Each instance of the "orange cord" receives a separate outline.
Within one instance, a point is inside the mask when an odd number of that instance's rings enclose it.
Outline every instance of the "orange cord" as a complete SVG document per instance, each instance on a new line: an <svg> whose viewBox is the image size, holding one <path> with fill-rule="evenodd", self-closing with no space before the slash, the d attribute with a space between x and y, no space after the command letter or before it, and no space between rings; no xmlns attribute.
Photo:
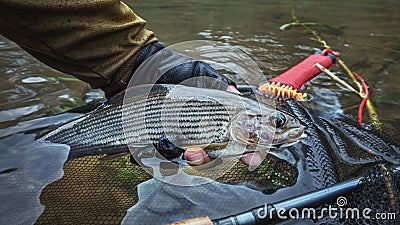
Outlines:
<svg viewBox="0 0 400 225"><path fill-rule="evenodd" d="M290 86L276 82L266 82L258 87L258 90L272 97L277 98L280 100L286 100L284 99L294 98L300 101L304 101L304 99L306 96L306 94L297 92L297 90Z"/></svg>

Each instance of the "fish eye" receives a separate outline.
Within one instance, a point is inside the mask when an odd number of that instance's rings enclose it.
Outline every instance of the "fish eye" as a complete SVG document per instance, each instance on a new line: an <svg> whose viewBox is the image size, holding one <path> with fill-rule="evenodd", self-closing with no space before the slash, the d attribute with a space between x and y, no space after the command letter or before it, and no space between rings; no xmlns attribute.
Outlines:
<svg viewBox="0 0 400 225"><path fill-rule="evenodd" d="M277 113L273 116L271 116L269 120L270 120L271 125L276 126L274 127L279 128L283 126L286 122L286 117L281 113Z"/></svg>

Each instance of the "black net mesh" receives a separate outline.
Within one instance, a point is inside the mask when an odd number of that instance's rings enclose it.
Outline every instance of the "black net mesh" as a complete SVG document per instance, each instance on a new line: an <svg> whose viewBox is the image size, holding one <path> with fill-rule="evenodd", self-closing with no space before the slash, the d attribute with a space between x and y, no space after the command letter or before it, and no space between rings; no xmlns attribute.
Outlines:
<svg viewBox="0 0 400 225"><path fill-rule="evenodd" d="M317 208L316 217L312 217L310 221L315 224L320 224L357 225L361 224L368 225L396 225L400 223L400 213L399 209L400 205L399 197L400 191L400 167L391 165L382 164L378 164L364 171L362 177L359 176L359 182L350 193L340 195L336 197L335 201L331 200ZM325 215L321 218L317 216ZM330 212L326 209L332 209Z"/></svg>
<svg viewBox="0 0 400 225"><path fill-rule="evenodd" d="M400 224L400 170L381 164L371 169L370 169L368 174L362 178L362 179L356 190L354 191L347 197L348 203L345 207L347 209L351 209L356 208L362 210L366 210L367 217L363 217L361 212L359 219L355 216L346 218L343 222L346 224L394 224Z"/></svg>
<svg viewBox="0 0 400 225"><path fill-rule="evenodd" d="M152 176L139 166L132 164L128 157L121 158L110 161L99 161L100 156L90 156L85 158L74 159L67 162L64 167L64 177L60 180L53 183L46 187L43 191L40 198L42 203L46 206L44 213L40 216L36 224L120 224L126 214L127 210L138 202L137 185L152 178ZM298 174L297 168L293 165L282 160L274 156L270 155L264 161L255 171L249 171L247 167L239 163L217 180L229 184L244 184L265 193L272 193L279 189L292 186L296 183ZM166 169L162 172L167 176L175 172L173 169ZM149 221L141 221L145 224L152 224L151 218ZM231 207L235 208L237 204L232 200ZM201 175L201 173L192 171L191 174ZM181 204L178 199L177 204ZM162 197L158 200L163 201Z"/></svg>
<svg viewBox="0 0 400 225"><path fill-rule="evenodd" d="M46 207L44 212L38 219L37 224L119 224L126 213L127 209L137 202L137 192L136 185L151 178L152 177L141 168L129 162L129 158L118 159L113 161L106 161L104 162L97 160L101 157L95 156L91 156L83 158L71 160L66 163L64 167L64 177L60 180L53 183L45 188L41 195L41 201Z"/></svg>
<svg viewBox="0 0 400 225"><path fill-rule="evenodd" d="M152 208L136 208L137 216L131 214L127 217L127 210L139 202L137 185L152 178L144 169L131 163L128 156L108 161L98 160L103 156L91 156L68 160L65 164L63 178L47 186L40 195L40 201L46 208L35 224L121 224L124 218L127 224L165 224L159 221L171 222L179 218L167 219L184 210L186 217L178 217L182 219L200 216L190 210L196 205L201 208L213 210L213 219L244 211L268 201L274 202L328 186L362 174L367 174L355 192L347 196L347 207L371 208L373 212L395 213L397 220L353 219L348 220L325 218L318 220L307 220L307 223L328 224L398 224L400 203L399 196L400 177L388 166L372 167L382 162L390 164L400 163L399 136L395 130L385 130L361 129L351 116L327 116L320 112L313 111L295 101L281 106L307 125L307 138L300 143L289 147L277 154L269 154L261 165L253 171L249 171L247 167L239 163L219 178L218 182L230 185L251 188L245 189L248 196L237 195L231 196L232 192L224 192L214 186L210 189L198 189L197 195L206 196L212 191L219 194L221 202L216 199L207 199L201 204L191 200L189 196L180 197L178 192L168 199L166 196L180 189L163 185L158 193L154 193ZM158 218L150 217L138 222L133 218L138 218L141 213L148 215L158 215ZM163 174L175 173L173 169L166 169ZM202 175L200 171L192 170L193 175ZM241 196L249 201L239 200ZM213 201L213 205L206 204ZM142 204L146 204L143 198ZM291 221L294 225L297 221Z"/></svg>

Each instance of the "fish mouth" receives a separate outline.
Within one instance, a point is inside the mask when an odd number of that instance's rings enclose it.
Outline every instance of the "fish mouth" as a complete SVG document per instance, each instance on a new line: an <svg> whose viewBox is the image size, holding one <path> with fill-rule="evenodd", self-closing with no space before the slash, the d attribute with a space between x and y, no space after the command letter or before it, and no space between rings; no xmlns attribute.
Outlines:
<svg viewBox="0 0 400 225"><path fill-rule="evenodd" d="M303 140L307 137L307 135L304 131L305 127L302 126L297 128L292 128L292 130L287 132L284 136L286 136L286 138L280 138L272 140L270 139L265 139L257 137L249 137L248 134L242 133L237 133L236 137L236 141L240 141L242 143L246 145L250 148L253 148L259 145L259 146L263 146L271 149L275 149L283 147L287 147L295 144ZM249 153L253 153L256 151L247 151L242 153L244 154L242 155ZM275 137L279 137L280 135L279 134Z"/></svg>
<svg viewBox="0 0 400 225"><path fill-rule="evenodd" d="M272 148L279 148L291 146L303 140L307 137L307 134L303 132L300 133L292 136L290 135L289 134L290 138L291 139L283 141L279 143L273 143L271 147Z"/></svg>
<svg viewBox="0 0 400 225"><path fill-rule="evenodd" d="M304 134L305 128L304 126L300 126L300 127L294 129L289 132L289 135L288 133L289 138L294 139L302 139L300 138L304 139L306 136L305 132Z"/></svg>

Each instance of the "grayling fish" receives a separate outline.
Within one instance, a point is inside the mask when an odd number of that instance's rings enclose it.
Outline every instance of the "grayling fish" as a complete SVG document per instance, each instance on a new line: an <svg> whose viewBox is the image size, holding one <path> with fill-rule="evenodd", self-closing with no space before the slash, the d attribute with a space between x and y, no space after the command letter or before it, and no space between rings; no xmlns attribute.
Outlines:
<svg viewBox="0 0 400 225"><path fill-rule="evenodd" d="M128 89L128 91L113 98L101 105L96 109L78 118L46 131L39 134L38 139L70 145L70 158L75 158L92 155L129 153L129 149L136 149L143 150L154 145L163 137L168 137L177 147L186 148L193 145L204 148L211 157L228 157L239 156L245 153L269 149L292 144L304 138L303 132L305 127L289 114L278 110L266 104L261 104L257 101L235 94L218 90L197 88L177 85L143 85ZM229 148L236 145L244 148Z"/></svg>

